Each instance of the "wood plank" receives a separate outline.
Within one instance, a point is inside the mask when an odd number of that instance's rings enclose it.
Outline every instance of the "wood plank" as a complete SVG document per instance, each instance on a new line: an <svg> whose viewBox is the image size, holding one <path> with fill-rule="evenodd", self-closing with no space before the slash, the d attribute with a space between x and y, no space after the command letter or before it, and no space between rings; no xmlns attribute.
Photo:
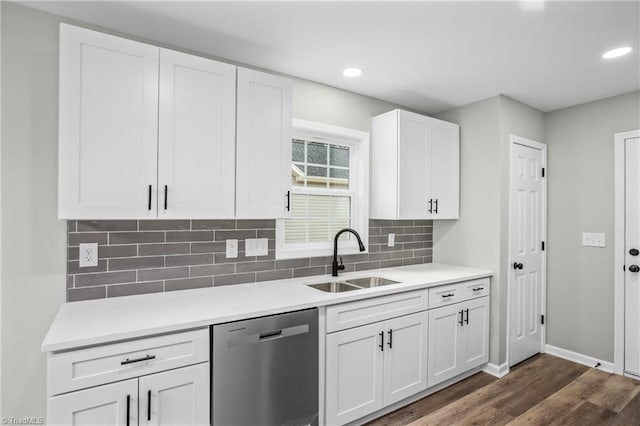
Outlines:
<svg viewBox="0 0 640 426"><path fill-rule="evenodd" d="M640 393L640 382L630 378L617 375L610 375L608 379L589 399L590 402L601 407L609 409L618 413L632 400Z"/></svg>
<svg viewBox="0 0 640 426"><path fill-rule="evenodd" d="M640 382L632 379L607 373L546 354L541 354L526 361L514 368L511 373L501 379L496 379L483 373L474 376L370 423L375 426L400 425L422 426L427 425L465 425L469 424L504 425L585 425L640 426Z"/></svg>
<svg viewBox="0 0 640 426"><path fill-rule="evenodd" d="M413 426L459 424L463 424L474 418L474 416L483 412L483 410L492 410L492 408L486 408L496 405L500 402L514 397L510 392L505 392L492 384L490 384L450 404L409 424ZM494 414L498 414L497 410L493 410ZM486 412L485 417L489 417Z"/></svg>
<svg viewBox="0 0 640 426"><path fill-rule="evenodd" d="M616 415L617 416L605 423L608 426L619 426L640 425L640 393L623 408L621 412Z"/></svg>
<svg viewBox="0 0 640 426"><path fill-rule="evenodd" d="M603 385L609 378L609 374L594 369L590 369L580 376L539 403L533 406L515 419L512 424L516 425L549 424L553 424L575 410L579 406L595 393L599 387Z"/></svg>
<svg viewBox="0 0 640 426"><path fill-rule="evenodd" d="M497 408L516 418L544 400L576 379L589 368L559 358L543 355L533 361L525 368L516 371L510 380L496 383L496 387L502 388L505 392L509 391L514 394L514 398L504 402L506 406L498 406Z"/></svg>
<svg viewBox="0 0 640 426"><path fill-rule="evenodd" d="M409 405L370 422L366 426L394 426L407 424L458 400L471 393L499 379L482 372L480 372L462 381L452 385L433 394L419 400Z"/></svg>
<svg viewBox="0 0 640 426"><path fill-rule="evenodd" d="M617 416L616 412L598 406L588 401L584 401L556 422L551 423L554 425L603 425Z"/></svg>

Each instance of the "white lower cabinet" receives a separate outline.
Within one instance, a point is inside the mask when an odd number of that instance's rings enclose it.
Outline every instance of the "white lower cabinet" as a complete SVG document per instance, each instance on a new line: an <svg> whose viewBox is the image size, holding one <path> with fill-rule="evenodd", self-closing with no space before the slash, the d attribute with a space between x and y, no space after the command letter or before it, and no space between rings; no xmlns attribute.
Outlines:
<svg viewBox="0 0 640 426"><path fill-rule="evenodd" d="M129 425L134 426L138 424L138 379L129 380L87 389L49 398L47 412L47 425L107 425L122 426Z"/></svg>
<svg viewBox="0 0 640 426"><path fill-rule="evenodd" d="M464 372L488 362L489 304L489 297L483 297L434 309L429 311L428 352L428 386L431 387L456 376Z"/></svg>
<svg viewBox="0 0 640 426"><path fill-rule="evenodd" d="M47 425L146 425L208 425L210 416L209 328L202 328L193 330L49 354L47 360L48 380Z"/></svg>
<svg viewBox="0 0 640 426"><path fill-rule="evenodd" d="M426 389L427 343L427 315L425 311L329 334L326 341L326 423L331 425L348 423L407 397Z"/></svg>
<svg viewBox="0 0 640 426"><path fill-rule="evenodd" d="M209 363L200 364L141 377L73 392L49 398L47 424L52 425L130 425L205 425L209 423Z"/></svg>

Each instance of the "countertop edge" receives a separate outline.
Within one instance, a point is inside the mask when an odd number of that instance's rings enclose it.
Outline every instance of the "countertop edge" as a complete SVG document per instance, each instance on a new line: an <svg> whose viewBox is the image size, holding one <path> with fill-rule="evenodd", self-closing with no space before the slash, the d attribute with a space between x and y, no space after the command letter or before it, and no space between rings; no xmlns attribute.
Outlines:
<svg viewBox="0 0 640 426"><path fill-rule="evenodd" d="M41 346L41 351L45 353L61 352L162 334L206 327L211 325L306 309L322 307L361 300L404 292L430 288L458 282L491 277L493 272L485 270L455 266L451 265L452 272L459 268L462 276L426 282L408 282L396 285L374 289L367 289L363 292L353 294L353 292L339 293L334 297L311 301L307 303L297 303L235 314L206 317L200 319L152 327L143 327L133 330L83 338L57 339L52 340L50 334L57 322L67 320L59 318L63 309L70 309L68 305L85 302L74 302L61 305ZM399 273L407 273L407 267L395 267L364 271L356 275L371 274L393 275ZM327 276L304 277L304 281L318 281ZM421 271L409 271L408 273L421 273ZM301 279L292 279L292 284ZM441 267L445 267L450 265L436 265Z"/></svg>

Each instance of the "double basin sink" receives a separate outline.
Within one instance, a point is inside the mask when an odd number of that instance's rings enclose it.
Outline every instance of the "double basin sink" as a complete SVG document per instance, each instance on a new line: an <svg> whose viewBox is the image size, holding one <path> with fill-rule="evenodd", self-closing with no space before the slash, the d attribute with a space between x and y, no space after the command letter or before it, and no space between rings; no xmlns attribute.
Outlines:
<svg viewBox="0 0 640 426"><path fill-rule="evenodd" d="M374 276L375 277L368 277L348 279L344 281L335 281L313 284L309 284L309 287L325 292L336 293L349 291L368 288L372 288L399 283L400 282L388 279Z"/></svg>

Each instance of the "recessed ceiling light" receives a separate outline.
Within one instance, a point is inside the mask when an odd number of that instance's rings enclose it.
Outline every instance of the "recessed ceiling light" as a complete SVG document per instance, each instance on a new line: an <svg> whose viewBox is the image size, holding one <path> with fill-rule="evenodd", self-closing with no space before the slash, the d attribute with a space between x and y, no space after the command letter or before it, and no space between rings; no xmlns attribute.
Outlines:
<svg viewBox="0 0 640 426"><path fill-rule="evenodd" d="M622 56L627 54L631 52L631 47L621 47L619 48L613 49L604 53L601 57L605 59L610 59Z"/></svg>
<svg viewBox="0 0 640 426"><path fill-rule="evenodd" d="M362 70L357 68L347 68L343 70L343 75L347 77L357 77L361 75L362 74Z"/></svg>

